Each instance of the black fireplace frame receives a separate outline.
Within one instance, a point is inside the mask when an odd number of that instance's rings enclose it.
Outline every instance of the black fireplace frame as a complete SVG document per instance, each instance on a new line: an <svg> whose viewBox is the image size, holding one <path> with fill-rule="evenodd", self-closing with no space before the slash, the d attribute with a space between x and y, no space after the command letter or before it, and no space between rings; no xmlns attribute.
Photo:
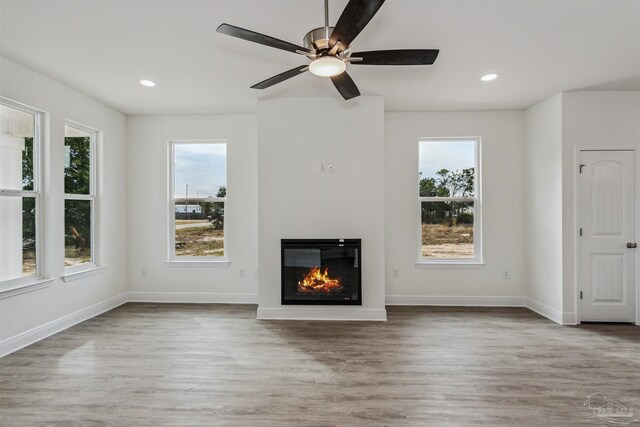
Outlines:
<svg viewBox="0 0 640 427"><path fill-rule="evenodd" d="M362 306L362 284L361 239L281 239L281 305L355 305ZM284 266L285 252L285 246L290 247L300 246L306 248L312 248L316 245L318 248L327 247L352 247L357 249L358 280L357 284L358 300L334 300L330 301L316 300L285 300L285 270Z"/></svg>

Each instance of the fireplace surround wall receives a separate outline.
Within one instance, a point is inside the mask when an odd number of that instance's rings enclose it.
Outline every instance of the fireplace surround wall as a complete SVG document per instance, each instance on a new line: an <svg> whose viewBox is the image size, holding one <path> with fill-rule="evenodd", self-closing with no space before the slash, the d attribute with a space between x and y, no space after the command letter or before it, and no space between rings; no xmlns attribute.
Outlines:
<svg viewBox="0 0 640 427"><path fill-rule="evenodd" d="M258 105L258 172L259 176L258 219L258 319L333 320L386 320L385 297L385 198L380 196L385 190L384 171L384 103L381 97L362 96L347 103L333 95L329 97L308 97L260 99ZM360 238L362 248L360 273L362 284L361 304L322 305L283 304L281 296L281 238L303 239L309 237L327 239L339 237ZM309 117L322 117L322 122L331 123L329 132L309 132ZM322 164L334 165L329 172ZM328 276L333 276L330 266Z"/></svg>
<svg viewBox="0 0 640 427"><path fill-rule="evenodd" d="M361 239L281 239L281 304L289 305L362 305L362 286L360 270L361 266Z"/></svg>

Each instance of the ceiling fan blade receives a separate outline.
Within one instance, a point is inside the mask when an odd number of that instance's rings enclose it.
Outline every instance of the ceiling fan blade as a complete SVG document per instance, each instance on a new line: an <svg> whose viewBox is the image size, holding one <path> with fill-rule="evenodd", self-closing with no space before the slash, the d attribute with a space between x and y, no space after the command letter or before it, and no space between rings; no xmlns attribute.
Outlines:
<svg viewBox="0 0 640 427"><path fill-rule="evenodd" d="M284 72L277 75L269 78L250 87L253 89L264 89L291 78L296 76L308 70L308 65L303 65Z"/></svg>
<svg viewBox="0 0 640 427"><path fill-rule="evenodd" d="M400 50L387 50L375 51L355 52L350 55L351 58L362 58L362 61L356 60L350 62L351 64L376 65L430 65L434 63L439 53L438 49L404 49Z"/></svg>
<svg viewBox="0 0 640 427"><path fill-rule="evenodd" d="M338 20L331 34L329 46L333 47L339 40L343 48L338 49L343 50L351 43L374 16L385 0L350 0Z"/></svg>
<svg viewBox="0 0 640 427"><path fill-rule="evenodd" d="M308 49L276 38L238 27L224 23L217 28L217 32L256 43L287 51L300 54L311 53Z"/></svg>
<svg viewBox="0 0 640 427"><path fill-rule="evenodd" d="M360 93L356 85L346 71L336 76L331 77L331 80L336 88L340 93L345 100L351 99L360 95Z"/></svg>

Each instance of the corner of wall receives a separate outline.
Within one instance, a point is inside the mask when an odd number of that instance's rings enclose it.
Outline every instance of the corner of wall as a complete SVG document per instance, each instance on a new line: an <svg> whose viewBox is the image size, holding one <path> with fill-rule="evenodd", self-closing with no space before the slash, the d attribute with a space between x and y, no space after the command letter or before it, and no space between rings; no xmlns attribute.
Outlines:
<svg viewBox="0 0 640 427"><path fill-rule="evenodd" d="M558 93L528 108L525 112L525 197L526 213L525 217L526 239L526 279L528 306L533 310L559 323L562 323L562 285L563 281L562 272L563 257L562 252L563 214L562 187L563 178L562 165L562 94Z"/></svg>

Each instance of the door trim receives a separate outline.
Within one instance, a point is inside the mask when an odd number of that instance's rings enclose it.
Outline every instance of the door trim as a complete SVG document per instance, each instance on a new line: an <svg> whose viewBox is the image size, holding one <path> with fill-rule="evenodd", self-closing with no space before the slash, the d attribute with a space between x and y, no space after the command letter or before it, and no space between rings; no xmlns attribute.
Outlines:
<svg viewBox="0 0 640 427"><path fill-rule="evenodd" d="M640 166L639 150L637 146L592 146L574 145L573 171L574 213L573 223L574 229L574 248L573 246L574 260L573 270L574 280L573 286L574 294L574 311L576 314L576 324L582 323L581 318L581 312L579 300L579 295L580 249L580 236L578 232L580 225L580 175L579 171L580 159L580 153L583 151L630 151L634 153L635 165L634 163L635 193L635 241L638 241L638 237L640 233ZM640 327L640 282L639 278L640 266L640 251L636 251L635 276L636 299L635 304L635 325Z"/></svg>

